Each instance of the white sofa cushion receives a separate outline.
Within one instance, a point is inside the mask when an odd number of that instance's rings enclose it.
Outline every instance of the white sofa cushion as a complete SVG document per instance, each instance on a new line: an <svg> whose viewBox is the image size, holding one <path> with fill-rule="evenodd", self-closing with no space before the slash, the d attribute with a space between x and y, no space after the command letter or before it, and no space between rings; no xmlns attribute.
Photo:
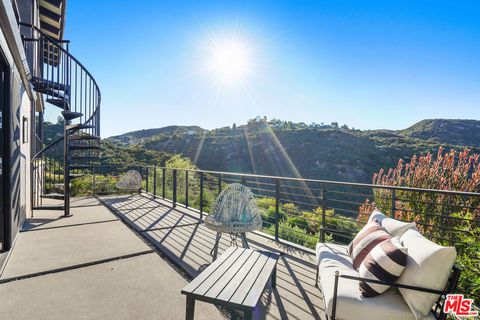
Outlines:
<svg viewBox="0 0 480 320"><path fill-rule="evenodd" d="M347 251L353 261L353 265L354 269L358 269L360 265L365 258L376 245L383 241L392 238L380 225L377 221L373 221L368 223L360 230L352 241L347 247Z"/></svg>
<svg viewBox="0 0 480 320"><path fill-rule="evenodd" d="M336 319L341 320L357 320L362 319L377 320L415 320L414 316L398 291L390 290L378 296L371 298L366 298L361 295L358 282L353 280L344 279L340 278L338 287L336 313ZM318 243L316 247L316 255L319 271L319 285L323 296L326 313L330 316L332 315L334 283L335 279L335 271L339 271L342 274L355 276L359 276L357 271L353 268L351 259L346 252L346 247L341 245ZM432 314L425 319L435 319Z"/></svg>
<svg viewBox="0 0 480 320"><path fill-rule="evenodd" d="M373 248L360 265L359 272L360 277L376 280L392 282L396 281L404 270L407 263L407 249L403 247L398 236L384 241ZM386 291L389 287L389 286L363 281L359 283L361 294L366 297L373 297Z"/></svg>
<svg viewBox="0 0 480 320"><path fill-rule="evenodd" d="M444 247L434 243L424 237L416 230L410 229L401 237L401 241L408 251L407 266L398 281L398 283L439 290L443 290L450 275L456 256L456 250L452 247ZM439 295L404 289L399 289L402 295L417 319L422 319L431 309L433 305L438 298Z"/></svg>
<svg viewBox="0 0 480 320"><path fill-rule="evenodd" d="M388 217L382 213L376 208L371 214L369 218L367 223L375 220L393 237L397 236L400 237L409 229L416 229L416 222L405 222L401 221Z"/></svg>

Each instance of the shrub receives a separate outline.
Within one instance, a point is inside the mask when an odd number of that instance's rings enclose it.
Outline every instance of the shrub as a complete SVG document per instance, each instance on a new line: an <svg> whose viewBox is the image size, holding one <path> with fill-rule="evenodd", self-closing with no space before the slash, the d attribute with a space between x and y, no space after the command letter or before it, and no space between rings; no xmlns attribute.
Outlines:
<svg viewBox="0 0 480 320"><path fill-rule="evenodd" d="M288 221L283 221L279 223L279 238L283 239L287 241L301 245L308 248L314 249L316 244L319 240L319 233L312 235L305 233L305 230L289 223ZM274 236L275 232L275 226L271 226L264 231Z"/></svg>
<svg viewBox="0 0 480 320"><path fill-rule="evenodd" d="M304 232L308 231L309 234L310 232L310 230L308 220L304 218L306 217L300 216L289 216L286 221L291 225L295 227L297 227L304 230Z"/></svg>
<svg viewBox="0 0 480 320"><path fill-rule="evenodd" d="M274 198L266 197L261 197L263 198L259 198L256 200L257 206L261 209L267 209L270 207L276 208L275 207L276 201Z"/></svg>
<svg viewBox="0 0 480 320"><path fill-rule="evenodd" d="M327 232L331 237L334 241L343 244L349 244L361 228L359 223L351 218L339 214L335 214L333 210L327 210L326 225L327 228L333 230L332 232Z"/></svg>

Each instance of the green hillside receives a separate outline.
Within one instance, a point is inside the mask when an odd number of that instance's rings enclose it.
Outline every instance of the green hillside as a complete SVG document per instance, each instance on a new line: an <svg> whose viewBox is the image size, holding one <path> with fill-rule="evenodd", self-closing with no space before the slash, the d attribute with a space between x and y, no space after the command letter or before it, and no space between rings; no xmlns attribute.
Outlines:
<svg viewBox="0 0 480 320"><path fill-rule="evenodd" d="M346 127L339 128L337 124L325 125L297 123L275 120L268 122L259 119L250 121L247 125L220 128L213 130L205 130L197 126L174 126L130 132L103 140L100 164L152 164L163 165L173 154L179 154L189 158L199 167L206 170L238 172L285 176L298 176L321 179L362 182L371 182L372 174L382 168L395 166L399 158L409 159L412 155L438 151L438 147L461 149L467 147L472 148L474 152L480 152L480 121L470 120L424 120L406 129L398 131L386 130L353 130ZM48 142L62 135L63 123L47 123L45 133Z"/></svg>
<svg viewBox="0 0 480 320"><path fill-rule="evenodd" d="M173 137L178 135L198 133L201 133L205 130L197 126L167 126L167 127L151 129L147 129L131 132L116 136L110 137L109 140L118 144L130 145L137 144L141 144L144 140L148 140L152 137L157 136Z"/></svg>
<svg viewBox="0 0 480 320"><path fill-rule="evenodd" d="M168 154L180 154L192 159L200 168L208 170L243 172L272 175L293 176L333 180L370 182L373 173L382 167L393 167L400 158L406 158L429 151L436 152L439 146L461 149L467 146L478 146L480 140L473 144L474 137L480 135L480 122L472 120L425 120L407 129L399 131L384 130L364 131L339 128L337 124L325 125L295 123L276 120L268 122L258 119L237 127L226 127L210 131L195 127L171 127L133 132L107 139L117 145L128 145L140 149L151 150Z"/></svg>
<svg viewBox="0 0 480 320"><path fill-rule="evenodd" d="M441 143L474 147L480 147L480 121L474 120L461 120L439 119L431 119L427 120L423 120L404 130L397 132L401 135L412 138L416 138L424 140L429 140Z"/></svg>
<svg viewBox="0 0 480 320"><path fill-rule="evenodd" d="M142 165L153 164L164 165L166 160L172 157L172 154L162 151L151 150L145 149L136 145L124 145L103 139L100 145L101 149L99 163L101 165L114 165L118 164L127 165ZM64 128L62 119L59 119L57 123L45 122L45 140L46 144L50 143L59 138L62 137Z"/></svg>

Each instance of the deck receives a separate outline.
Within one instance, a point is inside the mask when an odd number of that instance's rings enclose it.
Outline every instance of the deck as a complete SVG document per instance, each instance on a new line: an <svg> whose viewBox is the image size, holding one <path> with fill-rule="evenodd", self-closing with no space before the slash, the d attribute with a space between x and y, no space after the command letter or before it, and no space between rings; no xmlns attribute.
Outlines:
<svg viewBox="0 0 480 320"><path fill-rule="evenodd" d="M90 198L72 200L72 218L61 218L59 211L35 211L33 219L28 220L18 238L7 264L0 277L0 311L10 319L98 319L152 319L156 318L185 319L185 298L179 291L211 262L210 252L216 235L204 226L197 211L178 206L173 208L171 203L145 195L130 196L105 196L98 199ZM323 305L319 291L315 286L315 260L313 255L289 246L283 246L260 234L248 234L251 248L283 253L278 264L276 291L267 288L255 313L258 319L323 319ZM213 319L238 318L237 314L227 310L220 310L211 305L199 301L195 313L195 319ZM230 246L231 238L223 236L219 250L220 254Z"/></svg>

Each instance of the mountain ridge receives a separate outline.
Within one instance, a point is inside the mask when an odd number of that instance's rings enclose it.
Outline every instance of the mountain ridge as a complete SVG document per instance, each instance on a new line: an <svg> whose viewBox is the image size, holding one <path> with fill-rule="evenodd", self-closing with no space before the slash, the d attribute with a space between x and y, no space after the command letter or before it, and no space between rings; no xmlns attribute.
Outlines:
<svg viewBox="0 0 480 320"><path fill-rule="evenodd" d="M105 139L113 144L127 146L169 154L180 154L193 160L196 165L205 170L241 172L285 176L300 176L320 179L365 182L371 182L372 174L382 168L395 166L399 158L408 159L415 154L437 151L439 147L461 149L468 147L479 153L480 140L475 140L480 134L480 121L474 120L439 119L426 119L402 130L356 130L334 123L327 125L296 123L285 121L256 118L243 125L206 130L196 126L174 126L136 131Z"/></svg>

